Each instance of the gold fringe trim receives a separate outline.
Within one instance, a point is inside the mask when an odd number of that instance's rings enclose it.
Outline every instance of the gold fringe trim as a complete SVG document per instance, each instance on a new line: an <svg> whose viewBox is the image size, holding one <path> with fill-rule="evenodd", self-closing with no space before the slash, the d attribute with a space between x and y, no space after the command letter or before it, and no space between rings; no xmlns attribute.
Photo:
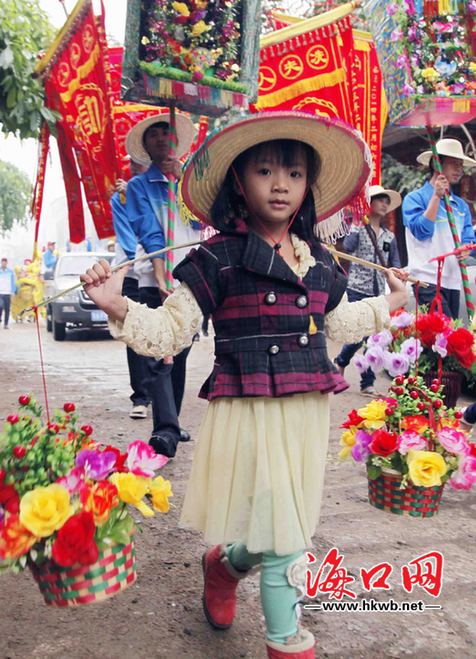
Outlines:
<svg viewBox="0 0 476 659"><path fill-rule="evenodd" d="M280 90L264 95L259 96L255 106L259 110L271 106L276 106L300 95L307 92L314 92L326 87L331 87L338 84L344 83L346 79L345 71L340 68L331 73L314 76L314 77L299 81Z"/></svg>
<svg viewBox="0 0 476 659"><path fill-rule="evenodd" d="M33 74L35 76L39 76L43 74L52 61L52 60L57 54L56 52L61 45L65 36L67 36L69 31L77 17L84 12L88 11L92 4L92 0L79 0L69 15L64 25L58 33L54 40L40 61L35 66Z"/></svg>
<svg viewBox="0 0 476 659"><path fill-rule="evenodd" d="M291 25L265 35L260 40L260 47L263 48L280 43L287 40L301 35L318 28L330 25L351 14L360 3L353 1L334 8L329 11L309 19L302 20Z"/></svg>

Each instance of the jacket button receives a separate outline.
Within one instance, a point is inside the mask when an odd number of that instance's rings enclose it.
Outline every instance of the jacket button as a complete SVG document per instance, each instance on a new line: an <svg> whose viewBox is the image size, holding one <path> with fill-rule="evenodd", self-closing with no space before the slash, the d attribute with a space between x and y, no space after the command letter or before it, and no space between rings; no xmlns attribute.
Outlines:
<svg viewBox="0 0 476 659"><path fill-rule="evenodd" d="M308 299L305 295L301 295L297 297L295 303L298 308L305 308L308 304Z"/></svg>
<svg viewBox="0 0 476 659"><path fill-rule="evenodd" d="M309 342L309 338L307 334L303 334L298 337L298 343L300 347L304 347L308 346Z"/></svg>
<svg viewBox="0 0 476 659"><path fill-rule="evenodd" d="M277 301L277 297L275 293L273 291L266 294L265 299L265 303L268 305L274 305Z"/></svg>
<svg viewBox="0 0 476 659"><path fill-rule="evenodd" d="M268 353L272 355L275 355L279 353L280 349L281 348L277 345L271 345L268 349Z"/></svg>

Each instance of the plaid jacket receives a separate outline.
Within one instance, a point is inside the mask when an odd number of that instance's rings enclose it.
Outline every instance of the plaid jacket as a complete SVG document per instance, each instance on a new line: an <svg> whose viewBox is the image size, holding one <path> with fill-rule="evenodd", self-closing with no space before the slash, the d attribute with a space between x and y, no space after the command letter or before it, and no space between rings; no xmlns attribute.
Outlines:
<svg viewBox="0 0 476 659"><path fill-rule="evenodd" d="M201 398L260 396L276 397L313 391L336 392L343 390L348 386L328 358L324 331L324 314L338 305L346 287L346 278L326 249L320 246L312 249L316 264L301 281L273 248L255 234L242 229L232 234L217 234L187 256L174 270L174 277L188 284L204 314L211 314L215 331L215 362L213 370L200 392ZM310 315L318 332L310 333Z"/></svg>

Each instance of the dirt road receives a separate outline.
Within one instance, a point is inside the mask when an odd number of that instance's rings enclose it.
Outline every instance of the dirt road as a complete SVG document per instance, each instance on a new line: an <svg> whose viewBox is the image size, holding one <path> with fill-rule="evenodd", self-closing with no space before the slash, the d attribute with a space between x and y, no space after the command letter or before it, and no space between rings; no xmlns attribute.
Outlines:
<svg viewBox="0 0 476 659"><path fill-rule="evenodd" d="M344 565L356 580L352 587L359 603L363 598L401 603L408 600L440 605L442 609L419 612L332 612L304 610L303 623L317 636L317 657L376 659L402 657L424 659L465 658L474 656L476 636L474 557L475 553L476 492L462 493L446 488L439 515L427 520L410 519L375 510L367 503L367 483L363 470L349 464L337 465L339 426L350 407L360 407L368 401L357 393L357 376L348 369L352 390L332 398L331 454L328 459L325 498L320 525L315 538L315 554L320 561L334 545L344 557ZM240 583L238 616L231 631L213 632L204 620L201 608L201 575L199 563L204 547L198 535L178 528L177 521L195 443L181 444L177 457L166 466L162 474L172 480L175 506L169 514L144 521L137 539L138 581L128 590L104 603L61 611L45 606L30 573L0 575L0 658L135 659L157 658L236 659L243 657L265 659L263 623L256 576ZM84 423L92 423L98 439L124 448L133 438L149 439L150 420L131 420L125 347L102 334L69 334L65 343L57 343L42 331L50 405L59 407L69 399L76 403ZM31 392L41 399L41 384L35 328L30 324L0 330L2 381L0 421L15 410L19 393ZM182 423L196 438L205 403L197 399L198 388L211 367L213 340L202 338L192 349ZM445 560L442 595L435 601L419 586L410 595L402 589L400 569L416 557L435 549L443 553ZM392 590L365 593L358 578L361 566L368 568L386 560L394 569L389 581ZM320 596L317 601L330 601L326 596ZM387 383L383 380L378 383L383 390Z"/></svg>

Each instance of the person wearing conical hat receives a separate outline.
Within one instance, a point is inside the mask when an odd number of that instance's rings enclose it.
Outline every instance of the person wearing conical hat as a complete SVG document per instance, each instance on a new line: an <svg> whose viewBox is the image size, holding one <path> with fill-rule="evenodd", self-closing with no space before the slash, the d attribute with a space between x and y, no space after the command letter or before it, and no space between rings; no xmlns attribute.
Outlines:
<svg viewBox="0 0 476 659"><path fill-rule="evenodd" d="M213 132L192 157L183 175L182 196L193 214L220 232L195 249L175 268L174 276L182 282L161 308L151 311L121 297L121 274L110 275L109 263L102 261L81 276L90 297L109 314L113 334L144 353L161 357L189 345L205 314L211 314L215 332L215 363L200 395L209 401L196 448L180 524L203 531L207 542L214 545L201 557L204 576L203 607L208 622L217 630L231 627L236 613L238 583L257 565L261 566L260 591L266 627L266 649L269 658L314 659L314 635L300 626L296 604L305 589L306 549L311 547L321 504L329 431L329 393L342 391L348 386L328 357L325 336L354 342L389 322L389 311L407 302L406 287L389 271L390 294L351 304L345 299L346 277L318 236L332 238L343 220L337 212L359 193L370 173L369 149L358 133L343 122L296 112L268 112L239 118Z"/></svg>
<svg viewBox="0 0 476 659"><path fill-rule="evenodd" d="M418 300L420 304L431 304L436 294L438 262L428 262L433 258L453 250L455 246L451 231L443 198L448 192L461 244L475 243L475 234L472 224L471 214L468 204L454 192L453 188L460 180L466 167L476 167L476 160L466 156L459 141L452 138L444 138L437 142L436 147L442 166L442 174L438 173L433 163L432 151L426 150L417 157L417 162L429 168L429 180L421 187L408 194L403 201L402 210L408 256L408 271L414 277L429 284L428 288L418 287ZM441 286L442 308L444 313L453 318L458 318L459 312L460 293L462 285L460 268L456 257L452 256L445 259L442 273Z"/></svg>
<svg viewBox="0 0 476 659"><path fill-rule="evenodd" d="M397 191L384 188L380 185L374 185L369 188L370 202L370 208L368 218L368 224L352 227L351 233L344 238L343 245L345 251L367 261L389 267L400 268L401 264L396 241L394 234L384 226L387 214L401 205L401 196ZM347 297L351 302L384 294L385 290L385 278L382 272L351 262L347 287ZM362 342L351 344L345 344L335 360L342 374L357 351L362 346ZM371 368L361 368L360 389L361 393L372 396L376 394L374 386L376 377Z"/></svg>
<svg viewBox="0 0 476 659"><path fill-rule="evenodd" d="M182 174L181 158L190 151L194 135L194 127L190 118L182 113L176 112L176 131L177 143L174 157L170 156L170 113L167 111L147 118L136 124L126 136L125 147L132 160L147 167L146 171L132 178L128 184L126 198L126 214L140 244L136 255L154 252L165 247L167 243L168 211L168 174L172 174L179 180ZM191 435L185 430L180 428L179 419L184 392L186 375L186 360L189 352L188 348L175 356L175 361L147 359L146 364L149 397L151 402L153 426L150 443L157 452L168 457L174 457L179 441L188 441ZM153 308L159 307L170 293L166 284L165 255L136 264L135 270L139 278L139 301ZM185 224L177 209L174 219L174 245L200 240L200 225L197 221ZM180 249L171 253L174 264L180 262L189 250Z"/></svg>

